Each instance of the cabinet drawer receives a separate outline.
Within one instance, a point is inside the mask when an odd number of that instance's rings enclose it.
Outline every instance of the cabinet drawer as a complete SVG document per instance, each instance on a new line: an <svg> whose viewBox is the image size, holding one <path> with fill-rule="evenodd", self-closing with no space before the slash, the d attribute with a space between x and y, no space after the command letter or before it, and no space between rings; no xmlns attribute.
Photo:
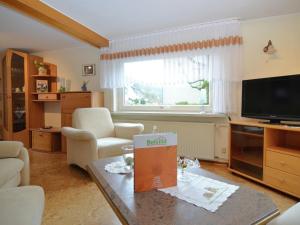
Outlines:
<svg viewBox="0 0 300 225"><path fill-rule="evenodd" d="M289 173L300 176L300 158L293 156L276 152L267 150L266 153L266 166L270 167Z"/></svg>
<svg viewBox="0 0 300 225"><path fill-rule="evenodd" d="M57 100L57 94L51 93L50 94L48 93L46 94L38 94L38 100Z"/></svg>
<svg viewBox="0 0 300 225"><path fill-rule="evenodd" d="M264 170L264 179L265 183L275 187L281 190L289 192L295 195L300 197L300 177L295 175L294 175L275 169L269 167L265 167Z"/></svg>
<svg viewBox="0 0 300 225"><path fill-rule="evenodd" d="M86 108L91 107L91 93L66 93L61 95L61 109L62 113L73 113L73 111L77 108Z"/></svg>
<svg viewBox="0 0 300 225"><path fill-rule="evenodd" d="M62 113L61 116L61 121L62 127L67 127L65 126L69 127L72 127L72 114Z"/></svg>
<svg viewBox="0 0 300 225"><path fill-rule="evenodd" d="M52 141L51 137L51 133L41 132L37 131L33 131L32 134L32 148L34 149L46 151L51 151L52 147L51 142Z"/></svg>

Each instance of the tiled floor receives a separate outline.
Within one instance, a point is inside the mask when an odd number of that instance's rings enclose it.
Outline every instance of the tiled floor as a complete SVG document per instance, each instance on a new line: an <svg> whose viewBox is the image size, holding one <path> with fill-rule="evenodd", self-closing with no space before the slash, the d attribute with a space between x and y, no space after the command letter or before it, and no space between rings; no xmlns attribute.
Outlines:
<svg viewBox="0 0 300 225"><path fill-rule="evenodd" d="M119 225L120 223L108 204L96 186L91 180L86 172L76 167L68 166L66 162L66 154L53 154L30 151L31 169L31 183L34 185L39 185L44 188L46 195L46 205L44 214L43 225ZM266 193L272 198L282 212L294 204L296 200L288 196L245 179L229 173L225 165L202 162L202 167L236 182Z"/></svg>

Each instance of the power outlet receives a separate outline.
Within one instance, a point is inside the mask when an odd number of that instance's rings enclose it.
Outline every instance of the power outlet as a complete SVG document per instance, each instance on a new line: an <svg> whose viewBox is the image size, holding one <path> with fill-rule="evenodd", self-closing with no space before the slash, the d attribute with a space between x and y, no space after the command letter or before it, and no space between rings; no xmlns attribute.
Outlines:
<svg viewBox="0 0 300 225"><path fill-rule="evenodd" d="M226 154L227 150L225 147L223 148L222 148L221 152L222 150L222 154Z"/></svg>

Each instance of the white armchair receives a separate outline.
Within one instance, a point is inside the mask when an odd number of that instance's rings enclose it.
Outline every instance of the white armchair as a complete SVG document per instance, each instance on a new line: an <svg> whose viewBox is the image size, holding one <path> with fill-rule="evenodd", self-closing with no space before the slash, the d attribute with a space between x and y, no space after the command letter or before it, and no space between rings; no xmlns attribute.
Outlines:
<svg viewBox="0 0 300 225"><path fill-rule="evenodd" d="M86 170L87 164L100 158L110 157L123 154L121 148L123 145L132 144L133 135L140 134L144 129L143 124L137 123L113 123L109 110L105 108L81 108L74 111L72 119L73 119L72 124L73 128L69 127L62 127L62 133L67 139L67 158L68 164L75 164Z"/></svg>
<svg viewBox="0 0 300 225"><path fill-rule="evenodd" d="M29 157L26 148L24 148L23 143L15 141L0 141L0 188L16 187L20 185L24 186L25 185L29 185L30 180Z"/></svg>

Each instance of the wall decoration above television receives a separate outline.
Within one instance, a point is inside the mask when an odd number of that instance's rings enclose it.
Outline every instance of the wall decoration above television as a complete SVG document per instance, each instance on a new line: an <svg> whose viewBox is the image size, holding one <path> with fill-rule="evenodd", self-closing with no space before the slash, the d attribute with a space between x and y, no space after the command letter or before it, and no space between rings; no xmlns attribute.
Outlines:
<svg viewBox="0 0 300 225"><path fill-rule="evenodd" d="M245 117L253 118L270 120L271 123L278 123L282 120L289 121L300 121L300 74L292 75L275 77L247 80L243 80L242 85L242 116Z"/></svg>

